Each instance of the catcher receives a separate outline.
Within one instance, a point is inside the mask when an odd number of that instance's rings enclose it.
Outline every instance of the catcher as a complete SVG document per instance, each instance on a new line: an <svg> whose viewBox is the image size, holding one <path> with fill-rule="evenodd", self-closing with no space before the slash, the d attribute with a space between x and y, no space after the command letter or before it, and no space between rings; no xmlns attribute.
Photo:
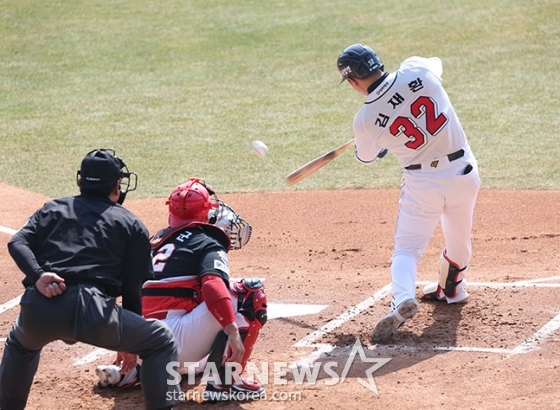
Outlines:
<svg viewBox="0 0 560 410"><path fill-rule="evenodd" d="M220 382L208 381L204 396L207 401L235 400L236 394L244 398L258 398L265 392L261 385L254 381L239 377L230 384L226 384L225 371L226 362L238 363L242 373L249 358L260 331L267 319L266 297L262 283L257 279L247 279L231 282L228 261L228 250L241 248L250 240L252 227L222 201L218 199L213 189L201 179L191 178L172 192L166 203L169 208L169 226L151 237L152 257L155 279L144 282L142 298L142 313L144 317L160 319L167 324L175 336L178 347L178 359L181 367L185 363L200 363L213 364L218 371ZM113 365L97 367L96 372L101 386L127 387L140 382L138 368L130 365L129 358L124 355L118 355ZM188 366L178 368L177 373L185 374L189 371Z"/></svg>

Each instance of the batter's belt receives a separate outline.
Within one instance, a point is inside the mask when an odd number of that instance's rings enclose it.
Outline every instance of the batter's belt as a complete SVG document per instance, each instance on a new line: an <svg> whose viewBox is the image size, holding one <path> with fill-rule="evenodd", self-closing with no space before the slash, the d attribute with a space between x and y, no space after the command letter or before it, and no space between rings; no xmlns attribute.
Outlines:
<svg viewBox="0 0 560 410"><path fill-rule="evenodd" d="M463 157L465 153L466 152L462 149L447 155L449 162L451 162L458 159ZM422 168L422 164L413 164L406 167L404 167L404 169L409 170L417 170Z"/></svg>

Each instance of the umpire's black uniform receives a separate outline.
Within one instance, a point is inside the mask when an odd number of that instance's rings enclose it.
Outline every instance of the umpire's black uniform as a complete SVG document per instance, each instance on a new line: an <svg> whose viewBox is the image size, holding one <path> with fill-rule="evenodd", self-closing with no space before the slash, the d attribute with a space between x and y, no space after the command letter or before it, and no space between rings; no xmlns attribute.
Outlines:
<svg viewBox="0 0 560 410"><path fill-rule="evenodd" d="M167 363L177 360L176 345L171 332L162 322L143 319L141 315L141 288L143 280L153 275L148 231L138 218L113 200L116 195L101 195L103 189L95 189L107 181L114 187L121 176L122 161L105 150L96 150L86 156L82 163L80 186L82 195L49 201L30 218L26 225L13 236L8 245L9 251L19 267L26 275L24 282L26 288L20 302L21 308L20 314L8 336L0 368L0 410L17 410L25 408L32 382L38 366L41 349L48 343L59 339L71 344L78 341L113 350L137 354L142 360L141 377L147 409L165 409L173 403L168 392L178 391L178 386L167 386ZM48 298L42 295L34 285L44 272L53 272L65 279L66 289L62 294ZM122 295L122 309L114 298Z"/></svg>

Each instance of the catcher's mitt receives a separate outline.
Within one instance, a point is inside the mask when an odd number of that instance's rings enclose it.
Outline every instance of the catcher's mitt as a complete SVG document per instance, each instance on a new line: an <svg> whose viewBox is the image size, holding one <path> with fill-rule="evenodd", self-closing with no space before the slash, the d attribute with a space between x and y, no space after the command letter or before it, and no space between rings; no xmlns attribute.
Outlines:
<svg viewBox="0 0 560 410"><path fill-rule="evenodd" d="M216 220L215 225L221 228L229 235L231 243L231 249L234 250L240 249L249 242L252 232L252 226L238 215L230 206L219 200L219 207L216 214Z"/></svg>

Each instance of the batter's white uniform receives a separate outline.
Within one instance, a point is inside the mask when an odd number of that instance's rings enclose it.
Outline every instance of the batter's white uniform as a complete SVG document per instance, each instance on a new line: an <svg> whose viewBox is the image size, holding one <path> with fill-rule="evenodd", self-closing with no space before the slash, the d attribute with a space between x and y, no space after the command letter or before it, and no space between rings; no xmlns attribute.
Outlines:
<svg viewBox="0 0 560 410"><path fill-rule="evenodd" d="M390 150L403 168L403 181L394 241L391 270L392 280L393 310L406 299L414 298L418 263L440 221L445 239L445 251L447 259L460 268L466 268L471 257L471 235L474 207L480 184L477 164L459 120L441 83L442 65L440 58L412 57L402 62L397 72L386 73L379 85L369 94L365 103L354 118L355 154L358 161L371 165L384 148ZM458 292L464 292L465 284L464 279L457 287Z"/></svg>

